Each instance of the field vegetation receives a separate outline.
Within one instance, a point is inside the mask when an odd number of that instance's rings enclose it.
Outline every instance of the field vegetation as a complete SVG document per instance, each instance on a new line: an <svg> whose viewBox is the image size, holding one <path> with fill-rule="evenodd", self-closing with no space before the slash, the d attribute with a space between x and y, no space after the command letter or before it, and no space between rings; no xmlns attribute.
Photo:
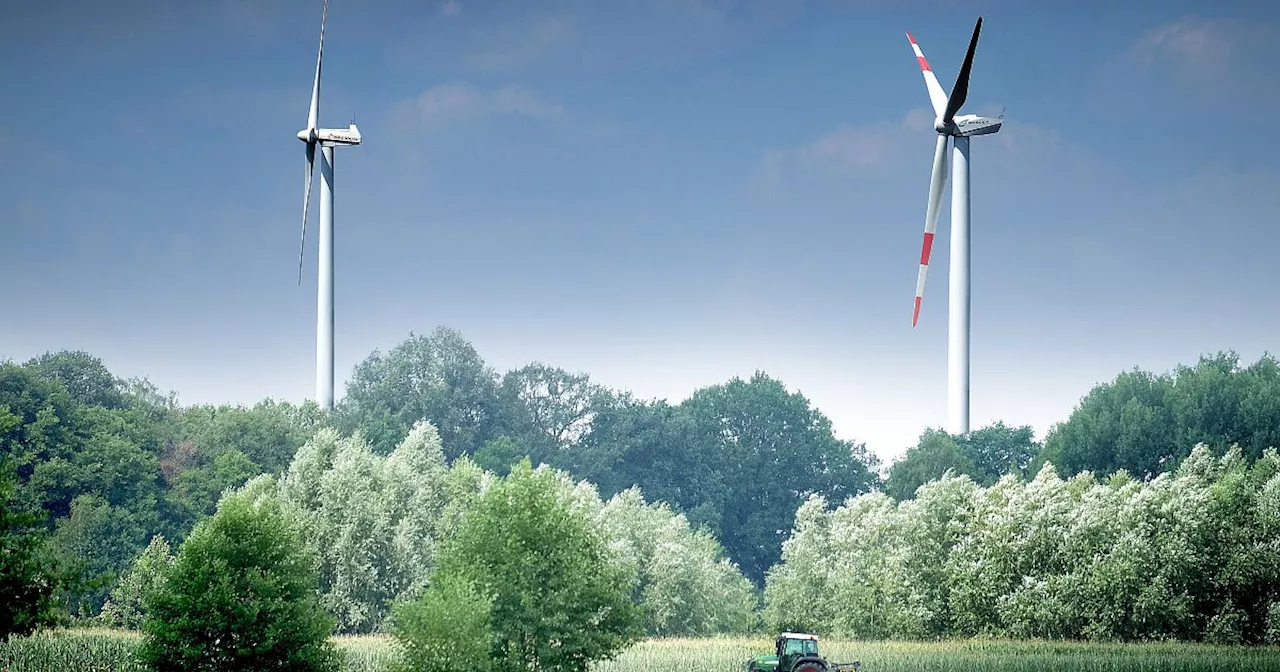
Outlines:
<svg viewBox="0 0 1280 672"><path fill-rule="evenodd" d="M933 642L831 640L822 640L821 649L830 659L842 662L860 661L867 672L1041 672L1267 672L1280 670L1280 648L1177 643L1100 643L1000 640L968 640ZM45 633L0 645L0 670L7 672L48 672L55 669L94 672L143 672L147 669L132 658L142 638L134 632L101 629ZM768 637L667 638L646 640L633 645L613 660L596 663L592 672L740 672L747 657L771 650L772 642ZM332 640L342 657L341 672L392 672L401 657L395 640L386 635L333 636Z"/></svg>

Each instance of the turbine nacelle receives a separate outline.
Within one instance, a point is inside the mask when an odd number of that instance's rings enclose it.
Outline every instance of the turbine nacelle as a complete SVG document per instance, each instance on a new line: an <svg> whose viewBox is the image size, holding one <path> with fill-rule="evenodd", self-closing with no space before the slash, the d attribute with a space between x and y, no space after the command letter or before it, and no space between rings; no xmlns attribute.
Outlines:
<svg viewBox="0 0 1280 672"><path fill-rule="evenodd" d="M318 129L317 136L322 145L327 146L353 146L358 145L362 142L362 137L356 125L353 123L346 129Z"/></svg>
<svg viewBox="0 0 1280 672"><path fill-rule="evenodd" d="M934 128L938 133L949 136L967 137L997 133L1003 125L1003 113L995 117L987 117L969 114L956 116L949 125L940 118L935 119Z"/></svg>
<svg viewBox="0 0 1280 672"><path fill-rule="evenodd" d="M976 115L962 115L956 117L951 135L966 137L991 134L998 132L1002 126L1003 120L1003 115L995 117L984 117Z"/></svg>

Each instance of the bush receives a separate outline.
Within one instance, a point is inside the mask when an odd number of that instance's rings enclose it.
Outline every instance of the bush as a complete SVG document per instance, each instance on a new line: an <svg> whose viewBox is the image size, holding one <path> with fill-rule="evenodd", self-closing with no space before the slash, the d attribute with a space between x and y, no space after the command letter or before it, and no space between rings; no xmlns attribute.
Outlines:
<svg viewBox="0 0 1280 672"><path fill-rule="evenodd" d="M482 493L462 518L456 535L442 550L433 582L466 581L493 598L491 621L493 634L490 652L495 670L553 670L585 672L593 661L611 658L639 637L643 614L631 598L633 576L611 557L603 537L592 529L583 511L575 507L571 493L562 490L552 470L533 470L527 459L514 466L509 475Z"/></svg>
<svg viewBox="0 0 1280 672"><path fill-rule="evenodd" d="M1264 643L1272 645L1280 645L1280 599L1269 604L1265 626Z"/></svg>
<svg viewBox="0 0 1280 672"><path fill-rule="evenodd" d="M461 669L485 669L489 666L491 637L490 619L492 600L468 583L459 581L432 582L422 596L413 601L399 603L394 607L391 631L403 650L403 657L398 669L408 672L451 672Z"/></svg>
<svg viewBox="0 0 1280 672"><path fill-rule="evenodd" d="M140 652L143 661L158 670L275 670L306 671L335 669L339 657L328 637L335 621L322 609L317 592L316 560L305 552L301 537L275 501L265 500L255 503L244 495L225 497L214 516L197 523L164 577L165 590L143 594L145 639Z"/></svg>

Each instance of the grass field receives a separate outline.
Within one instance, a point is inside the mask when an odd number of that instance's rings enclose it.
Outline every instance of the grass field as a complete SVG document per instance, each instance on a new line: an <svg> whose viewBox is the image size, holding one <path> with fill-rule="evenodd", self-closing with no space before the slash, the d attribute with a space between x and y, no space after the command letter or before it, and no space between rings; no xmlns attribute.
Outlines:
<svg viewBox="0 0 1280 672"><path fill-rule="evenodd" d="M861 661L865 672L925 672L989 670L999 672L1064 671L1115 672L1210 672L1280 671L1280 647L1249 648L1183 644L1103 644L990 641L975 640L919 643L889 642L862 642L831 640L819 644L827 658L837 662ZM130 659L140 637L135 633L107 630L73 630L44 634L0 644L0 672L140 672L143 668ZM654 639L637 644L615 660L596 665L597 672L736 672L750 655L768 652L773 646L769 638ZM385 636L334 638L345 657L345 672L382 672L396 656L394 643Z"/></svg>

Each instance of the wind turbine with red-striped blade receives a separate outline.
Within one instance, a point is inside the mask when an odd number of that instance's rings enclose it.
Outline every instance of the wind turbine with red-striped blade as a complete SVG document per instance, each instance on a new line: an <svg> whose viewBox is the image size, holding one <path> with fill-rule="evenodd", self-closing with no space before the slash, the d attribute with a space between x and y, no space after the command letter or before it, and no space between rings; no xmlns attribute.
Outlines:
<svg viewBox="0 0 1280 672"><path fill-rule="evenodd" d="M907 36L920 65L930 100L936 115L934 127L939 134L932 169L923 243L914 304L912 327L918 323L928 265L944 188L948 177L947 147L953 145L955 166L951 202L948 357L948 432L955 434L967 434L969 430L970 326L969 137L996 133L1003 124L1003 111L996 117L956 114L967 99L970 73L982 23L980 16L975 26L966 56L950 96L946 96L914 37L908 31Z"/></svg>

